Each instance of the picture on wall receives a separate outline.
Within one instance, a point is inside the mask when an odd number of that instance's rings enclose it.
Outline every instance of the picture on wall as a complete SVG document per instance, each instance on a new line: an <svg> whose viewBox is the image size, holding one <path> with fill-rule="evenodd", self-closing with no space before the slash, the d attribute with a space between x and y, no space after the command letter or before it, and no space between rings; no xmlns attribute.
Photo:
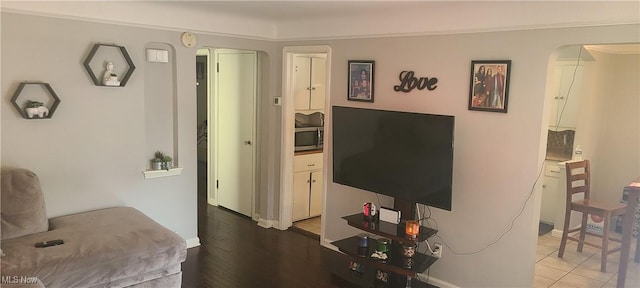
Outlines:
<svg viewBox="0 0 640 288"><path fill-rule="evenodd" d="M475 110L507 113L510 71L511 67L511 60L481 60L477 61L472 61L471 67L470 84L470 91L468 107L469 110Z"/></svg>
<svg viewBox="0 0 640 288"><path fill-rule="evenodd" d="M356 101L373 102L374 100L374 71L375 61L359 60L349 60L348 63L349 70L348 85L348 100Z"/></svg>

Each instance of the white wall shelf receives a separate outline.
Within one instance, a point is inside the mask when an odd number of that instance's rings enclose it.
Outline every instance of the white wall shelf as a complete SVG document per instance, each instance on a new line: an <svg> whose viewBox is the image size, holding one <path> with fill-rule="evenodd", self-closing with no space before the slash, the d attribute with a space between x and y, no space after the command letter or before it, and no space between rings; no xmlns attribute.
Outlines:
<svg viewBox="0 0 640 288"><path fill-rule="evenodd" d="M155 178L172 176L181 175L183 168L181 167L176 167L168 170L147 170L143 172L145 180L146 179L150 179Z"/></svg>

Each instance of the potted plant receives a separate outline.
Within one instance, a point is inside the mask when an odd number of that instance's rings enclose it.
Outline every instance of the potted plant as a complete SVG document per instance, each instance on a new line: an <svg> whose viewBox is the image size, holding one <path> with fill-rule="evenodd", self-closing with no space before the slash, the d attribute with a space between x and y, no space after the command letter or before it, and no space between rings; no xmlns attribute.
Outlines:
<svg viewBox="0 0 640 288"><path fill-rule="evenodd" d="M166 155L162 152L157 150L154 154L154 158L151 159L151 163L153 171L154 170L168 170L173 167L172 166L172 157L168 155Z"/></svg>
<svg viewBox="0 0 640 288"><path fill-rule="evenodd" d="M27 115L28 118L32 118L37 115L39 118L43 118L43 117L48 115L50 113L49 112L48 108L44 106L44 103L38 101L34 101L28 100L26 103L24 110Z"/></svg>

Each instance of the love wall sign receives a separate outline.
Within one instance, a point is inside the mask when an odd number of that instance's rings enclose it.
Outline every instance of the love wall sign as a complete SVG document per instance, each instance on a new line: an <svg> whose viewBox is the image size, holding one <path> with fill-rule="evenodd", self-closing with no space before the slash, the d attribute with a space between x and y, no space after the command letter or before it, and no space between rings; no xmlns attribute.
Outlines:
<svg viewBox="0 0 640 288"><path fill-rule="evenodd" d="M437 86L438 79L434 77L430 78L426 77L419 77L421 78L416 77L414 71L402 71L399 75L400 84L395 86L394 85L394 90L400 92L409 92L416 88L420 90L426 89L430 91L435 90Z"/></svg>

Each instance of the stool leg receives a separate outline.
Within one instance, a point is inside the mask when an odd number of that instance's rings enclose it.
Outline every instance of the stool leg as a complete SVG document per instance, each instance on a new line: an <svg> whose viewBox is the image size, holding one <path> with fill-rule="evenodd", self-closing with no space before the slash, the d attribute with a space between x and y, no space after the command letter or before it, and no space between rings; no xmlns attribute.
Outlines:
<svg viewBox="0 0 640 288"><path fill-rule="evenodd" d="M608 253L609 232L610 228L611 212L607 211L604 216L603 231L602 239L601 264L601 272L606 272L607 259Z"/></svg>
<svg viewBox="0 0 640 288"><path fill-rule="evenodd" d="M571 211L567 206L567 209L565 209L565 215L564 224L563 228L561 241L558 253L558 257L562 259L565 250L567 239L568 241L568 232L570 228L569 225L570 221Z"/></svg>
<svg viewBox="0 0 640 288"><path fill-rule="evenodd" d="M578 244L577 251L581 253L582 252L585 240L588 215L588 213L586 212L582 212L582 222L580 228L579 240Z"/></svg>

